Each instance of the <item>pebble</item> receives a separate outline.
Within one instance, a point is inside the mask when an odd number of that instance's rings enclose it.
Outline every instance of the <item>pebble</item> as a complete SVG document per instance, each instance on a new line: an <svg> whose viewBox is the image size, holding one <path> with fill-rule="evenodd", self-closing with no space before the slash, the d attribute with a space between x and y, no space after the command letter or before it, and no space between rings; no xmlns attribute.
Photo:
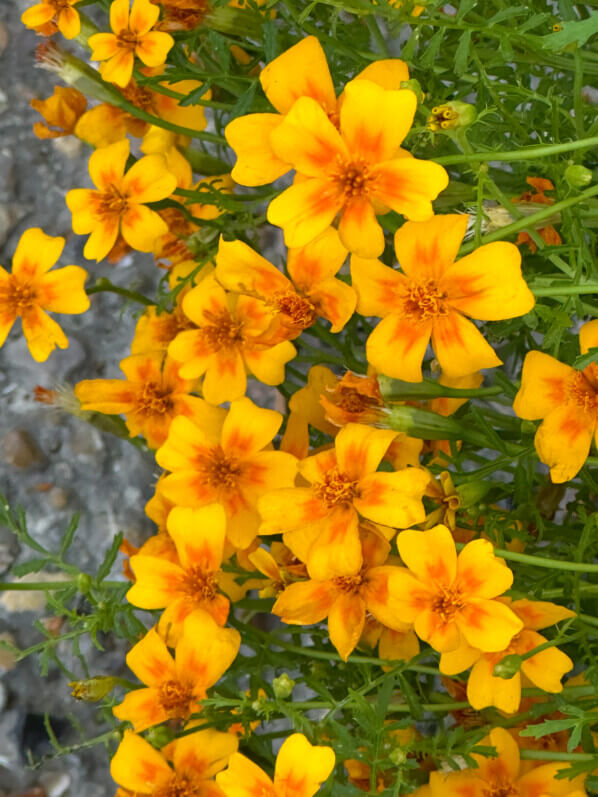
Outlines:
<svg viewBox="0 0 598 797"><path fill-rule="evenodd" d="M35 442L27 430L23 429L15 429L5 434L0 441L0 457L5 463L15 467L25 469L44 462L44 456Z"/></svg>
<svg viewBox="0 0 598 797"><path fill-rule="evenodd" d="M7 27L0 21L0 57L4 53L9 41L9 35Z"/></svg>
<svg viewBox="0 0 598 797"><path fill-rule="evenodd" d="M10 612L41 611L46 605L45 593L41 590L6 590L0 598L0 606ZM36 573L30 573L20 578L12 580L17 583L23 583L45 581L56 581L69 580L69 576L64 573L49 573L40 572Z"/></svg>
<svg viewBox="0 0 598 797"><path fill-rule="evenodd" d="M71 782L71 777L65 772L50 772L40 775L39 782L45 791L47 797L62 797L69 789Z"/></svg>
<svg viewBox="0 0 598 797"><path fill-rule="evenodd" d="M50 490L49 497L50 502L55 509L59 510L63 509L67 506L68 502L68 495L67 491L60 487L55 487Z"/></svg>
<svg viewBox="0 0 598 797"><path fill-rule="evenodd" d="M17 662L15 654L7 649L0 647L0 672L7 672L15 668ZM0 640L16 646L16 638L9 632L0 632Z"/></svg>

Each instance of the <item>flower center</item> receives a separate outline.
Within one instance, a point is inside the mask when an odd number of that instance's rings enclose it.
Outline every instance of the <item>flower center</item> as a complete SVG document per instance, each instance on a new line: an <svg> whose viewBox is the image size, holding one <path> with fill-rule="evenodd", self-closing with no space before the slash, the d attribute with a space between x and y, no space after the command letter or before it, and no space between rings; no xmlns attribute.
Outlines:
<svg viewBox="0 0 598 797"><path fill-rule="evenodd" d="M358 158L348 161L339 158L337 170L334 174L334 178L343 194L345 202L356 198L367 197L370 193L375 178L371 171L367 162L364 158Z"/></svg>
<svg viewBox="0 0 598 797"><path fill-rule="evenodd" d="M335 585L340 591L351 594L354 594L359 592L366 581L365 574L365 567L360 572L352 576L342 576L334 578L333 581Z"/></svg>
<svg viewBox="0 0 598 797"><path fill-rule="evenodd" d="M122 29L116 36L118 45L121 49L134 50L137 44L138 40L137 36L134 32L127 28L128 29Z"/></svg>
<svg viewBox="0 0 598 797"><path fill-rule="evenodd" d="M172 778L165 784L159 786L152 792L151 797L192 797L196 795L201 795L202 791L201 784L195 782L187 776L181 776L173 773Z"/></svg>
<svg viewBox="0 0 598 797"><path fill-rule="evenodd" d="M576 371L566 379L564 388L566 402L575 404L580 407L586 412L592 412L598 410L598 394L586 377L585 373L580 371Z"/></svg>
<svg viewBox="0 0 598 797"><path fill-rule="evenodd" d="M49 0L49 4L54 8L55 8L57 13L70 7L71 4L70 0Z"/></svg>
<svg viewBox="0 0 598 797"><path fill-rule="evenodd" d="M304 329L310 326L315 322L317 315L314 305L307 299L290 290L288 291L277 291L272 298L270 303L275 307L277 311L289 317L293 325Z"/></svg>
<svg viewBox="0 0 598 797"><path fill-rule="evenodd" d="M107 216L122 215L127 208L128 202L127 197L119 191L117 187L111 184L107 190L102 192L97 192L96 196L96 205L95 209L98 216L103 217Z"/></svg>
<svg viewBox="0 0 598 797"><path fill-rule="evenodd" d="M7 281L2 285L0 285L0 305L4 305L15 316L22 315L32 308L36 302L37 298L37 293L35 288L29 285L20 282L16 276L11 275Z"/></svg>
<svg viewBox="0 0 598 797"><path fill-rule="evenodd" d="M191 713L191 709L190 705L193 700L193 695L191 689L186 685L175 679L164 682L160 685L158 699L161 706L167 713L170 719L187 719Z"/></svg>
<svg viewBox="0 0 598 797"><path fill-rule="evenodd" d="M441 316L447 315L449 311L445 303L447 296L438 286L435 280L431 279L422 282L410 281L403 299L403 311L406 317L415 319L421 321L432 319Z"/></svg>
<svg viewBox="0 0 598 797"><path fill-rule="evenodd" d="M358 493L357 482L349 479L346 475L341 473L337 467L333 467L326 475L323 481L314 483L312 487L317 497L330 507L343 503L347 504L352 502Z"/></svg>
<svg viewBox="0 0 598 797"><path fill-rule="evenodd" d="M186 570L183 582L183 590L193 598L197 600L213 600L217 593L217 581L215 573L203 570L201 567L196 565Z"/></svg>
<svg viewBox="0 0 598 797"><path fill-rule="evenodd" d="M442 105L432 108L432 112L427 121L427 125L428 129L434 132L440 129L449 129L457 126L459 115L455 110L448 105Z"/></svg>
<svg viewBox="0 0 598 797"><path fill-rule="evenodd" d="M504 782L487 783L486 782L482 790L483 797L516 797L518 794L518 789L513 784Z"/></svg>
<svg viewBox="0 0 598 797"><path fill-rule="evenodd" d="M132 80L127 86L121 89L121 93L130 103L143 110L150 111L154 111L154 96L152 92L144 86L140 86Z"/></svg>
<svg viewBox="0 0 598 797"><path fill-rule="evenodd" d="M225 310L216 313L206 310L202 313L207 322L202 328L202 334L204 339L212 346L215 351L225 348L233 347L238 344L243 340L242 331L242 323L232 318L229 312Z"/></svg>
<svg viewBox="0 0 598 797"><path fill-rule="evenodd" d="M141 393L137 400L137 411L147 415L162 414L172 411L173 407L172 394L172 389L164 387L154 382L148 382L143 384Z"/></svg>
<svg viewBox="0 0 598 797"><path fill-rule="evenodd" d="M439 615L443 623L447 623L451 621L456 613L460 611L466 606L462 595L457 588L439 585L437 594L432 604L432 610Z"/></svg>
<svg viewBox="0 0 598 797"><path fill-rule="evenodd" d="M241 471L240 465L234 457L226 456L220 447L216 445L208 454L204 454L199 457L198 464L198 468L202 473L205 483L211 486L224 488L229 490L236 487Z"/></svg>

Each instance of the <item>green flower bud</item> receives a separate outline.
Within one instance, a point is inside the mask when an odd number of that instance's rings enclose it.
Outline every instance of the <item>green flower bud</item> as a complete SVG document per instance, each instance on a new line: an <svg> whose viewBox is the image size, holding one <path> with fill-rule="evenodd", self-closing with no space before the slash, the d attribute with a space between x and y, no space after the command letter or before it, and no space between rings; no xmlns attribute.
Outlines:
<svg viewBox="0 0 598 797"><path fill-rule="evenodd" d="M114 687L116 683L116 678L111 676L97 676L85 680L69 682L72 696L79 700L87 702L97 702L104 698Z"/></svg>
<svg viewBox="0 0 598 797"><path fill-rule="evenodd" d="M293 689L295 685L295 681L291 679L287 673L283 673L283 674L273 679L272 684L274 694L277 699L285 699L291 696Z"/></svg>
<svg viewBox="0 0 598 797"><path fill-rule="evenodd" d="M397 766L404 764L407 760L407 754L405 750L397 746L389 755L389 759Z"/></svg>
<svg viewBox="0 0 598 797"><path fill-rule="evenodd" d="M461 507L466 508L478 504L480 500L484 497L491 488L493 486L491 482L476 480L477 481L468 482L457 487L456 492L459 497Z"/></svg>
<svg viewBox="0 0 598 797"><path fill-rule="evenodd" d="M446 132L458 128L462 128L470 126L477 119L477 112L474 106L463 102L455 100L433 107L432 112L427 121L427 129L433 132Z"/></svg>
<svg viewBox="0 0 598 797"><path fill-rule="evenodd" d="M88 574L84 573L80 573L77 578L77 585L78 591L84 594L88 594L92 587L93 583L92 579Z"/></svg>
<svg viewBox="0 0 598 797"><path fill-rule="evenodd" d="M591 170L580 164L570 164L566 169L564 173L565 180L571 187L580 188L589 185L592 181L593 175Z"/></svg>
<svg viewBox="0 0 598 797"><path fill-rule="evenodd" d="M160 749L170 743L174 738L174 732L166 726L157 726L150 729L147 733L146 739L153 746Z"/></svg>
<svg viewBox="0 0 598 797"><path fill-rule="evenodd" d="M535 434L536 430L536 424L532 421L523 420L521 424L521 435Z"/></svg>
<svg viewBox="0 0 598 797"><path fill-rule="evenodd" d="M510 679L516 675L520 671L523 661L520 655L516 654L510 654L505 657L494 666L493 675L504 679Z"/></svg>

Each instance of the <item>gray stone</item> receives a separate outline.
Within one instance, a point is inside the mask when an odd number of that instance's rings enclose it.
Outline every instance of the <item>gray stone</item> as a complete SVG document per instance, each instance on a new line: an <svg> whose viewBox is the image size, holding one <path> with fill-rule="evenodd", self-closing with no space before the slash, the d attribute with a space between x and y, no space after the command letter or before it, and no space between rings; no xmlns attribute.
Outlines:
<svg viewBox="0 0 598 797"><path fill-rule="evenodd" d="M69 774L65 772L48 772L40 774L39 781L40 785L45 791L47 797L62 797L68 790L71 784L71 778Z"/></svg>
<svg viewBox="0 0 598 797"><path fill-rule="evenodd" d="M0 440L0 459L5 463L13 466L13 467L26 469L44 462L44 456L29 432L24 429L16 429L6 433Z"/></svg>

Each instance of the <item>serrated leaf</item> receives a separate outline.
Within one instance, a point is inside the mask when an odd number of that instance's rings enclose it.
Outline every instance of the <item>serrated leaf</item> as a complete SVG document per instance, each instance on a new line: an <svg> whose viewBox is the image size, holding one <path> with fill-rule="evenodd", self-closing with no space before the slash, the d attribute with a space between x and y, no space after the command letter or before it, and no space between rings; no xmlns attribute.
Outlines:
<svg viewBox="0 0 598 797"><path fill-rule="evenodd" d="M269 63L271 61L278 55L278 46L277 29L272 19L269 19L262 24L264 51L265 60Z"/></svg>
<svg viewBox="0 0 598 797"><path fill-rule="evenodd" d="M48 562L48 558L36 558L12 567L10 572L17 577L21 577L30 573L36 573L43 569Z"/></svg>
<svg viewBox="0 0 598 797"><path fill-rule="evenodd" d="M97 582L99 583L107 577L115 561L124 537L123 533L119 532L114 539L112 544L99 568L97 575Z"/></svg>
<svg viewBox="0 0 598 797"><path fill-rule="evenodd" d="M528 737L538 738L574 727L579 721L574 718L566 718L568 719L547 720L541 723L536 723L527 726L519 732L521 736Z"/></svg>
<svg viewBox="0 0 598 797"><path fill-rule="evenodd" d="M471 40L471 31L467 30L460 38L459 43L456 50L454 63L455 67L455 71L457 75L461 75L466 71L469 59L469 52Z"/></svg>
<svg viewBox="0 0 598 797"><path fill-rule="evenodd" d="M528 12L528 6L515 6L508 8L504 8L491 17L486 24L487 26L491 26L501 21L515 17Z"/></svg>
<svg viewBox="0 0 598 797"><path fill-rule="evenodd" d="M423 717L423 711L421 707L421 700L414 690L406 677L401 673L397 673L397 679L402 693L409 707L411 714L416 721Z"/></svg>
<svg viewBox="0 0 598 797"><path fill-rule="evenodd" d="M555 52L563 49L569 45L575 43L579 46L583 46L588 40L592 36L598 33L598 13L593 13L589 18L582 20L565 21L561 23L563 29L542 38L542 48Z"/></svg>
<svg viewBox="0 0 598 797"><path fill-rule="evenodd" d="M432 37L429 41L424 54L420 60L420 66L423 68L431 67L436 59L444 38L445 30L444 28L440 28Z"/></svg>
<svg viewBox="0 0 598 797"><path fill-rule="evenodd" d="M80 517L80 513L75 513L72 518L66 530L61 542L60 549L60 556L62 557L67 551L72 543L73 539L78 527Z"/></svg>
<svg viewBox="0 0 598 797"><path fill-rule="evenodd" d="M244 115L250 108L256 92L257 83L252 83L249 87L239 98L231 110L231 119Z"/></svg>
<svg viewBox="0 0 598 797"><path fill-rule="evenodd" d="M578 356L573 363L573 367L577 369L582 370L592 363L598 363L598 347L591 347L587 353Z"/></svg>
<svg viewBox="0 0 598 797"><path fill-rule="evenodd" d="M180 100L179 105L182 107L184 107L196 104L198 100L201 100L210 88L210 83L205 83L200 86L189 93L184 99Z"/></svg>
<svg viewBox="0 0 598 797"><path fill-rule="evenodd" d="M470 11L476 6L478 0L462 0L458 5L458 10L456 16L456 21L461 21L466 15Z"/></svg>

